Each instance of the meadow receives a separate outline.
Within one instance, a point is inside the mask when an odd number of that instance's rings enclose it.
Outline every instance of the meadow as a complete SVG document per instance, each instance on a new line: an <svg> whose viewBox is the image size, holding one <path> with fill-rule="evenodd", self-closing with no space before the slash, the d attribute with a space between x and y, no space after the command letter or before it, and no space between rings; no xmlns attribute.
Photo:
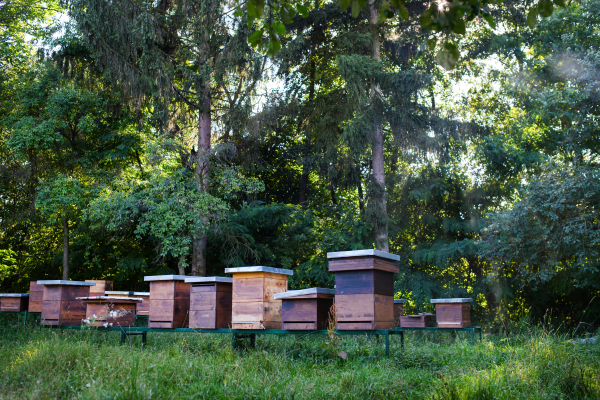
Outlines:
<svg viewBox="0 0 600 400"><path fill-rule="evenodd" d="M339 344L328 342L327 337L289 337L257 336L255 349L243 348L234 351L231 347L231 336L226 334L193 334L149 333L147 345L142 348L140 337L133 337L121 346L119 332L100 332L93 330L40 329L32 320L25 327L12 315L0 315L0 399L80 398L91 399L209 398L256 399L361 399L371 398L452 399L600 399L600 343L572 344L567 336L523 323L508 337L484 334L483 341L473 346L468 333L408 333L403 351L398 337L391 337L391 357L386 359L383 341L369 340L365 337L343 337ZM336 355L341 351L347 352L345 360Z"/></svg>

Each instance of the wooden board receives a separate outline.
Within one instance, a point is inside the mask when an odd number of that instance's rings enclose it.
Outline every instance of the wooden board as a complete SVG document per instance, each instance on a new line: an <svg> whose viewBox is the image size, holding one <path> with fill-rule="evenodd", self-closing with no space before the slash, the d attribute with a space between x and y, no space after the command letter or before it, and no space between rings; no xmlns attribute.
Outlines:
<svg viewBox="0 0 600 400"><path fill-rule="evenodd" d="M20 312L28 310L28 303L29 305L28 297L2 297L0 300L0 312Z"/></svg>
<svg viewBox="0 0 600 400"><path fill-rule="evenodd" d="M142 315L149 316L150 302L150 296L148 295L134 295L134 297L138 297L143 299L142 302L137 303L136 308L136 315Z"/></svg>
<svg viewBox="0 0 600 400"><path fill-rule="evenodd" d="M42 309L43 296L44 290L44 285L38 285L36 281L31 281L30 283L29 302L28 311L31 312L41 313Z"/></svg>
<svg viewBox="0 0 600 400"><path fill-rule="evenodd" d="M394 296L394 278L393 273L379 270L355 270L353 271L344 271L336 272L335 276L336 282L336 295L363 294L379 294L389 296Z"/></svg>
<svg viewBox="0 0 600 400"><path fill-rule="evenodd" d="M470 303L436 303L436 310L437 324L438 328L462 328L471 327L470 312Z"/></svg>
<svg viewBox="0 0 600 400"><path fill-rule="evenodd" d="M354 257L333 259L329 261L329 271L332 272L359 270L371 270L375 269L395 273L399 273L399 267L397 262L388 259L380 258L376 256L364 256L360 257Z"/></svg>
<svg viewBox="0 0 600 400"><path fill-rule="evenodd" d="M85 280L85 282L92 282L96 284L96 286L91 286L89 292L91 297L92 296L104 296L106 291L112 291L113 289L113 282L111 281L99 280Z"/></svg>

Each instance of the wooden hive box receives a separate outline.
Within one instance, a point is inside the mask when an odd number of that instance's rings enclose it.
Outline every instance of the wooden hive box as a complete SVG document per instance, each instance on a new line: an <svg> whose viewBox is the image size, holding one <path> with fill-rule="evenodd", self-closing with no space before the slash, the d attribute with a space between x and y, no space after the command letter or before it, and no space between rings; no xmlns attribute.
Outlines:
<svg viewBox="0 0 600 400"><path fill-rule="evenodd" d="M260 266L229 268L225 269L226 273L233 274L232 297L232 328L237 329L281 329L281 311L282 301L274 299L275 294L287 291L287 282L288 276L293 274L291 270Z"/></svg>
<svg viewBox="0 0 600 400"><path fill-rule="evenodd" d="M41 316L41 325L81 325L86 315L86 305L77 297L89 297L89 288L96 285L92 282L60 280L41 280L36 283L44 286L43 301Z"/></svg>
<svg viewBox="0 0 600 400"><path fill-rule="evenodd" d="M400 318L403 312L403 308L404 304L408 301L405 299L394 299L394 320L396 328L401 326L400 322Z"/></svg>
<svg viewBox="0 0 600 400"><path fill-rule="evenodd" d="M135 305L143 300L141 298L108 296L90 296L78 298L86 304L86 319L89 326L116 326L127 327L134 326L135 322Z"/></svg>
<svg viewBox="0 0 600 400"><path fill-rule="evenodd" d="M189 327L196 329L221 329L230 328L232 320L232 289L233 279L226 277L216 277L198 277L186 278L185 282L191 284L190 301L190 308Z"/></svg>
<svg viewBox="0 0 600 400"><path fill-rule="evenodd" d="M90 296L104 296L106 291L111 291L113 288L113 283L112 281L100 280L85 280L85 282L92 282L96 284L96 286L90 287Z"/></svg>
<svg viewBox="0 0 600 400"><path fill-rule="evenodd" d="M288 330L318 330L327 329L329 313L335 294L335 289L313 288L289 291L274 295L274 299L282 301L282 320L281 329Z"/></svg>
<svg viewBox="0 0 600 400"><path fill-rule="evenodd" d="M29 300L29 294L6 293L4 294L0 294L0 312L22 312L28 310Z"/></svg>
<svg viewBox="0 0 600 400"><path fill-rule="evenodd" d="M145 276L143 281L150 282L150 295L149 318L148 326L151 328L187 328L189 325L188 313L190 304L190 292L191 284L184 282L190 276L178 275L161 275L157 276Z"/></svg>
<svg viewBox="0 0 600 400"><path fill-rule="evenodd" d="M435 315L428 313L420 313L416 315L409 315L400 317L400 326L403 328L420 328L433 327L435 324Z"/></svg>
<svg viewBox="0 0 600 400"><path fill-rule="evenodd" d="M470 312L470 303L473 301L472 298L449 298L447 299L432 299L431 303L436 305L436 310L437 328L462 328L471 327Z"/></svg>
<svg viewBox="0 0 600 400"><path fill-rule="evenodd" d="M30 312L41 313L42 309L43 298L44 286L42 285L38 285L36 281L30 281L29 305L28 310Z"/></svg>
<svg viewBox="0 0 600 400"><path fill-rule="evenodd" d="M363 250L328 253L329 265L329 271L335 273L336 279L336 289L335 300L337 316L337 330L361 330L394 329L394 319L393 299L394 291L394 274L399 272L398 262L400 257L396 255L372 249Z"/></svg>
<svg viewBox="0 0 600 400"><path fill-rule="evenodd" d="M136 315L147 316L149 316L149 314L150 292L133 292L133 297L137 297L142 299L142 301L137 303L136 308Z"/></svg>

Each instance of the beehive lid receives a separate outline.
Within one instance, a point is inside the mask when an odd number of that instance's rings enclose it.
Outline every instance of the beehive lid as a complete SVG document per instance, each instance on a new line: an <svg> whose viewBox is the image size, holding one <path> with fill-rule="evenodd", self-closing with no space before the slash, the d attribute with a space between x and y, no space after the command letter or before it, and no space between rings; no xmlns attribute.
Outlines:
<svg viewBox="0 0 600 400"><path fill-rule="evenodd" d="M134 292L130 291L105 291L105 294L108 295L121 295L121 296L125 295L130 296L130 295L134 295Z"/></svg>
<svg viewBox="0 0 600 400"><path fill-rule="evenodd" d="M231 283L233 282L233 278L228 277L210 276L212 277L190 277L185 279L186 284L187 283L217 283L215 282L224 283Z"/></svg>
<svg viewBox="0 0 600 400"><path fill-rule="evenodd" d="M286 275L293 275L293 271L285 269L276 268L263 266L248 266L250 267L226 268L225 273L233 274L240 273L263 272Z"/></svg>
<svg viewBox="0 0 600 400"><path fill-rule="evenodd" d="M401 303L407 303L407 299L394 299L394 303L396 304Z"/></svg>
<svg viewBox="0 0 600 400"><path fill-rule="evenodd" d="M400 261L400 256L390 253L374 249L366 249L364 250L349 251L333 252L327 253L327 259L343 258L362 257L369 256L373 256L388 259L394 261Z"/></svg>
<svg viewBox="0 0 600 400"><path fill-rule="evenodd" d="M77 281L61 280L38 280L37 283L39 285L61 285L82 286L96 286L96 283L92 282Z"/></svg>
<svg viewBox="0 0 600 400"><path fill-rule="evenodd" d="M431 299L431 303L433 304L444 303L469 303L473 302L473 298L449 298L445 299Z"/></svg>
<svg viewBox="0 0 600 400"><path fill-rule="evenodd" d="M0 293L0 297L28 297L29 295L30 294L12 293Z"/></svg>
<svg viewBox="0 0 600 400"><path fill-rule="evenodd" d="M191 276L179 275L158 275L156 276L146 276L144 277L144 281L150 282L155 281L185 281L185 279L190 277Z"/></svg>
<svg viewBox="0 0 600 400"><path fill-rule="evenodd" d="M274 294L274 299L279 299L292 298L300 296L316 296L320 294L335 296L335 289L317 288L307 288L309 289L294 290L281 293Z"/></svg>
<svg viewBox="0 0 600 400"><path fill-rule="evenodd" d="M142 298L130 297L126 298L117 296L90 296L88 297L79 297L76 299L83 300L95 300L93 301L102 300L117 300L114 302L140 302L144 300Z"/></svg>

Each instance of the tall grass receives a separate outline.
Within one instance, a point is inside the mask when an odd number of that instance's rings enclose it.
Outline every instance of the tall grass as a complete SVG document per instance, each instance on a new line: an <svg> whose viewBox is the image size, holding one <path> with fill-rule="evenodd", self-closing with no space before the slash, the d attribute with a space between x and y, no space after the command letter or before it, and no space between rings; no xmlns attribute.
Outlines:
<svg viewBox="0 0 600 400"><path fill-rule="evenodd" d="M128 399L164 398L305 399L319 398L338 399L392 398L509 399L521 398L548 399L600 399L600 344L571 344L564 338L532 327L528 332L507 338L484 336L484 342L470 345L470 335L445 333L433 334L412 333L407 335L405 350L401 351L399 338L391 338L391 359L385 359L383 343L361 337L343 337L339 349L348 353L347 361L335 356L322 344L328 337L292 337L258 336L255 349L236 351L231 350L231 336L226 334L196 334L148 333L148 346L142 349L141 338L136 337L121 347L119 332L77 331L38 328L32 324L24 327L12 316L2 315L0 321L0 398L38 399L53 398Z"/></svg>

